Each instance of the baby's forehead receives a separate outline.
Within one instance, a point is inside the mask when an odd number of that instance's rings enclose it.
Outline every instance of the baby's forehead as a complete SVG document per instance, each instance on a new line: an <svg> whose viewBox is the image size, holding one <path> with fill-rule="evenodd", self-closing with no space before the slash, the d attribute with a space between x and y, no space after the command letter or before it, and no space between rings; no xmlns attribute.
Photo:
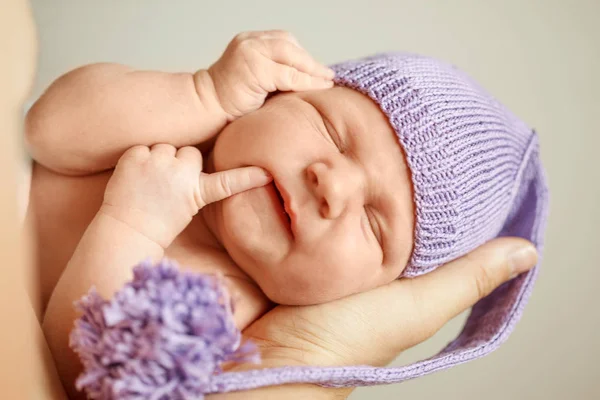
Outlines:
<svg viewBox="0 0 600 400"><path fill-rule="evenodd" d="M400 145L397 134L378 104L366 95L348 87L336 86L330 89L302 92L284 92L274 95L267 101L266 108L272 109L269 117L275 117L277 125L289 123L299 123L308 129L323 130L326 124L342 141L351 146L350 151L366 151L384 154L394 153L396 157L401 157L399 150Z"/></svg>
<svg viewBox="0 0 600 400"><path fill-rule="evenodd" d="M356 101L363 95L352 89L340 86L335 86L329 89L299 92L277 92L273 94L267 99L266 104L286 104L293 108L294 106L300 110L300 105L292 100L299 99L313 104L317 104L321 106L332 106L337 105L336 109L338 112L350 108L351 105L357 106ZM345 105L341 109L339 105Z"/></svg>

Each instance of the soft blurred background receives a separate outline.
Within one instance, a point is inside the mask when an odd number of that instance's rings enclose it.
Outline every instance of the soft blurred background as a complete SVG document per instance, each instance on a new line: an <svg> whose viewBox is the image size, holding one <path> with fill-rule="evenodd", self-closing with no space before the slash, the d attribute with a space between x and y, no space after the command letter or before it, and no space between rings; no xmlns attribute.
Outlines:
<svg viewBox="0 0 600 400"><path fill-rule="evenodd" d="M33 10L38 26L41 51L33 101L54 78L81 64L102 61L125 63L138 68L174 71L194 71L215 61L235 33L248 30L285 29L294 33L305 47L322 62L329 63L382 51L405 50L441 57L461 67L540 133L543 159L551 187L551 212L541 275L522 321L506 344L487 358L402 384L358 389L350 399L487 399L600 399L600 253L600 167L597 162L600 156L600 44L600 1L486 0L412 1L400 0L290 1L106 0L32 0ZM395 363L399 365L433 354L458 333L465 315L453 321L433 339L403 354Z"/></svg>

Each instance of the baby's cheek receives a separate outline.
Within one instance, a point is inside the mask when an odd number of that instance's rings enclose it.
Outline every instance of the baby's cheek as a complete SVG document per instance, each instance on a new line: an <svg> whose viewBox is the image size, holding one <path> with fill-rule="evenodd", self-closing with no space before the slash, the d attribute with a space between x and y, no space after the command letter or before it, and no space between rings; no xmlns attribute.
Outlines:
<svg viewBox="0 0 600 400"><path fill-rule="evenodd" d="M375 263L381 264L382 256L382 252L380 247L375 238L368 239L360 226L355 226L352 223L352 226L347 226L345 229L341 230L333 242L333 246L336 250L338 260L343 259L347 264L366 265L371 265Z"/></svg>
<svg viewBox="0 0 600 400"><path fill-rule="evenodd" d="M369 242L364 236L362 230L357 229L354 231L350 231L343 239L338 241L335 252L330 252L329 267L329 274L339 282L338 289L344 296L363 291L372 287L373 283L381 273L382 255L382 251L377 243Z"/></svg>
<svg viewBox="0 0 600 400"><path fill-rule="evenodd" d="M270 299L278 304L298 305L318 304L334 300L355 293L364 289L364 284L369 285L375 273L374 269L375 265L374 258L364 246L354 243L354 246L346 245L345 241L332 241L322 241L320 245L299 251L292 255L283 263L272 270L271 279L267 279L261 286Z"/></svg>

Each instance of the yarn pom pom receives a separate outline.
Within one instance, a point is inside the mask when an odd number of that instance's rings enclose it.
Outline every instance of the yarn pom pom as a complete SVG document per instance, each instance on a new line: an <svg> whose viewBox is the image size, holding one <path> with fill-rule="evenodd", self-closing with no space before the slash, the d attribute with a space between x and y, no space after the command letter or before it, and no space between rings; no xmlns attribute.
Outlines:
<svg viewBox="0 0 600 400"><path fill-rule="evenodd" d="M134 279L117 292L111 300L105 300L93 289L75 305L83 315L77 321L70 337L70 345L79 356L85 369L75 382L78 390L85 389L90 399L153 399L157 400L186 399L203 399L213 375L221 372L221 364L228 361L239 362L259 362L259 355L255 346L249 342L241 346L241 334L234 324L230 300L218 276L182 273L168 261L163 261L154 267L147 261L134 268Z"/></svg>

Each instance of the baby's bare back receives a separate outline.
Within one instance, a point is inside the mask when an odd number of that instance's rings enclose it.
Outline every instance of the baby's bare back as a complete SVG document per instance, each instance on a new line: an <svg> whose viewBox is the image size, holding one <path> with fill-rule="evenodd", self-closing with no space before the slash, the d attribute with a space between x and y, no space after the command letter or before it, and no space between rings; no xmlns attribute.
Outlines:
<svg viewBox="0 0 600 400"><path fill-rule="evenodd" d="M62 175L51 171L36 163L33 168L30 205L27 219L34 219L37 254L36 265L39 279L40 295L37 305L39 310L44 310L57 283L87 227L98 211L102 203L105 188L112 172L106 172L88 176L75 177ZM236 303L235 318L238 326L241 330L269 309L269 302L257 285L235 264L225 251L208 245L210 241L210 235L201 217L197 216L192 222L165 251L165 256L176 261L184 268L203 273L224 273L232 295L240 300Z"/></svg>

